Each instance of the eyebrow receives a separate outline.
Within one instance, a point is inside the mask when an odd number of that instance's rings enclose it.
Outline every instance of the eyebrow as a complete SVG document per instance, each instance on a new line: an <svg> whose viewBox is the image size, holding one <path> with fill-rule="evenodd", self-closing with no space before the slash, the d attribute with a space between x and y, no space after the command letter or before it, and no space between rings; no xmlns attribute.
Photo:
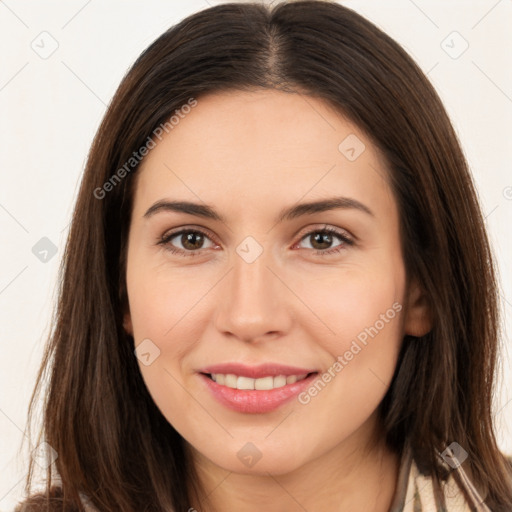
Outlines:
<svg viewBox="0 0 512 512"><path fill-rule="evenodd" d="M277 217L276 223L287 221L306 215L337 209L355 209L365 213L371 216L375 216L373 212L364 204L354 199L345 197L334 197L310 202L297 204L282 210ZM202 204L186 201L173 201L164 199L156 202L144 213L144 218L149 218L157 213L170 211L189 214L196 216L219 221L225 223L226 219L211 206L206 204Z"/></svg>

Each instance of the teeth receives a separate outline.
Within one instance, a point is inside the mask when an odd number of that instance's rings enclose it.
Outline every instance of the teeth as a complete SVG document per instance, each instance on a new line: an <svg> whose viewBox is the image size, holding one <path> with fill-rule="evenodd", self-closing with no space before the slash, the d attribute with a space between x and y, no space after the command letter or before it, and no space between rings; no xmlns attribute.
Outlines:
<svg viewBox="0 0 512 512"><path fill-rule="evenodd" d="M286 385L286 377L284 376L277 376L275 377L274 378L274 383L273 381L274 387L275 388L277 388L282 387Z"/></svg>
<svg viewBox="0 0 512 512"><path fill-rule="evenodd" d="M236 383L236 388L239 389L245 389L250 390L255 388L255 384L256 380L254 379L242 376L239 376Z"/></svg>
<svg viewBox="0 0 512 512"><path fill-rule="evenodd" d="M274 378L271 376L267 376L269 377L259 378L254 380L254 389L259 390L270 390L277 386L274 385Z"/></svg>
<svg viewBox="0 0 512 512"><path fill-rule="evenodd" d="M226 375L225 376L225 381L224 385L231 388L236 388L237 386L237 377L233 374L228 374Z"/></svg>
<svg viewBox="0 0 512 512"><path fill-rule="evenodd" d="M281 375L273 377L271 376L255 379L243 376L237 376L233 374L211 374L212 379L219 384L235 389L246 390L269 390L282 387L288 384L292 384L305 378L306 378L307 374L287 376Z"/></svg>

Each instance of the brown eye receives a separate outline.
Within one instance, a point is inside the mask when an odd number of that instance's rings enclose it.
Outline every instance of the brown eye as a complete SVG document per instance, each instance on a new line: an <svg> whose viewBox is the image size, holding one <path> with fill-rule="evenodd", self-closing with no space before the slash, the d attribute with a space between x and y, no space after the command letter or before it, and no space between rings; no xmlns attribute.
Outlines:
<svg viewBox="0 0 512 512"><path fill-rule="evenodd" d="M312 241L311 245L316 249L320 250L324 250L329 248L333 242L333 236L330 234L322 232L318 232L311 235L309 235L311 241Z"/></svg>
<svg viewBox="0 0 512 512"><path fill-rule="evenodd" d="M202 233L194 232L189 232L185 234L181 234L180 242L185 249L194 250L202 248L204 241L204 236Z"/></svg>
<svg viewBox="0 0 512 512"><path fill-rule="evenodd" d="M313 230L305 234L301 239L299 246L302 241L309 240L310 247L306 247L306 248L315 250L315 253L319 255L325 255L338 252L349 246L353 245L354 241L346 234L333 228L325 227L327 228ZM340 242L333 246L333 243L335 243L336 239Z"/></svg>
<svg viewBox="0 0 512 512"><path fill-rule="evenodd" d="M187 229L165 235L157 244L162 245L172 253L177 253L188 256L193 256L203 249L211 248L215 245L207 235L201 231L194 229ZM205 247L205 242L210 241L211 245L209 247Z"/></svg>

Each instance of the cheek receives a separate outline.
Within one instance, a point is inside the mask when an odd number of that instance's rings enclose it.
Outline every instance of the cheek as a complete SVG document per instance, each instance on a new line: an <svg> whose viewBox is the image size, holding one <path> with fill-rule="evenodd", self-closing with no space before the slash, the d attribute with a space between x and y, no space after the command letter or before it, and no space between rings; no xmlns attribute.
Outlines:
<svg viewBox="0 0 512 512"><path fill-rule="evenodd" d="M400 271L386 272L385 269L366 267L335 269L331 272L302 278L295 287L298 296L307 298L307 305L311 313L303 316L307 321L301 325L309 330L310 338L317 340L321 336L321 344L334 358L348 350L355 339L359 340L361 344L369 346L369 340L379 338L381 347L395 343L396 345L401 340L403 299L404 295L404 275Z"/></svg>
<svg viewBox="0 0 512 512"><path fill-rule="evenodd" d="M130 311L136 348L144 342L148 347L151 354L151 364L145 364L145 359L139 357L138 362L143 379L154 402L171 424L179 430L184 419L182 411L190 408L191 395L184 390L187 384L185 372L190 372L190 368L182 368L183 362L189 352L193 351L204 330L205 315L200 312L208 302L205 298L215 281L210 281L205 273L184 272L178 268L170 269L164 266L153 267L148 263L138 265L134 258L128 267L127 283ZM187 426L195 422L195 415L186 418Z"/></svg>
<svg viewBox="0 0 512 512"><path fill-rule="evenodd" d="M325 334L319 342L329 354L330 361L317 381L299 399L312 414L323 420L325 424L337 423L347 429L347 436L353 426L361 424L370 416L384 397L394 373L403 336L403 318L404 276L400 264L374 268L370 266L340 273L325 280L323 287L312 287L307 282L309 304L325 322L329 326L321 331ZM319 334L312 329L309 335L319 340Z"/></svg>
<svg viewBox="0 0 512 512"><path fill-rule="evenodd" d="M160 344L165 340L176 338L176 334L186 323L188 330L198 324L189 320L193 317L197 319L197 313L201 308L201 302L215 283L212 277L211 283L206 273L185 271L179 268L169 268L164 265L151 267L151 263L138 265L134 264L128 268L127 283L130 311L136 343L143 339L148 338L158 340ZM180 346L175 343L160 348L167 350L179 350ZM192 336L180 339L184 341Z"/></svg>
<svg viewBox="0 0 512 512"><path fill-rule="evenodd" d="M330 356L318 383L302 397L304 404L315 401L316 414L323 415L322 399L315 399L321 394L333 404L341 416L350 413L354 419L358 416L362 419L372 412L384 396L394 373L403 337L403 306L405 275L398 263L394 265L375 267L368 266L337 271L321 280L316 280L315 286L303 279L300 293L308 298L308 305L315 314L308 324L303 324L312 339Z"/></svg>

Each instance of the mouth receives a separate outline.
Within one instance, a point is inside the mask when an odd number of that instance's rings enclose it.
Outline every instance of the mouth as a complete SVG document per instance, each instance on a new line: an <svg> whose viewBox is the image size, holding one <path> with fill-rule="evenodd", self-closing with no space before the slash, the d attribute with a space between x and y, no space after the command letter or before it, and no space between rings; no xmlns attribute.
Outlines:
<svg viewBox="0 0 512 512"><path fill-rule="evenodd" d="M219 385L233 389L244 390L259 390L263 391L277 389L301 381L318 372L311 372L306 374L292 375L280 375L274 376L270 375L258 378L254 378L230 373L226 374L220 373L215 373L211 374L207 373L202 374L214 381Z"/></svg>
<svg viewBox="0 0 512 512"><path fill-rule="evenodd" d="M233 411L249 414L259 414L271 412L283 406L309 387L318 376L319 372L280 366L241 367L238 364L238 371L233 370L233 364L229 370L223 365L223 372L214 367L216 371L199 371L198 375L214 399L223 406Z"/></svg>

